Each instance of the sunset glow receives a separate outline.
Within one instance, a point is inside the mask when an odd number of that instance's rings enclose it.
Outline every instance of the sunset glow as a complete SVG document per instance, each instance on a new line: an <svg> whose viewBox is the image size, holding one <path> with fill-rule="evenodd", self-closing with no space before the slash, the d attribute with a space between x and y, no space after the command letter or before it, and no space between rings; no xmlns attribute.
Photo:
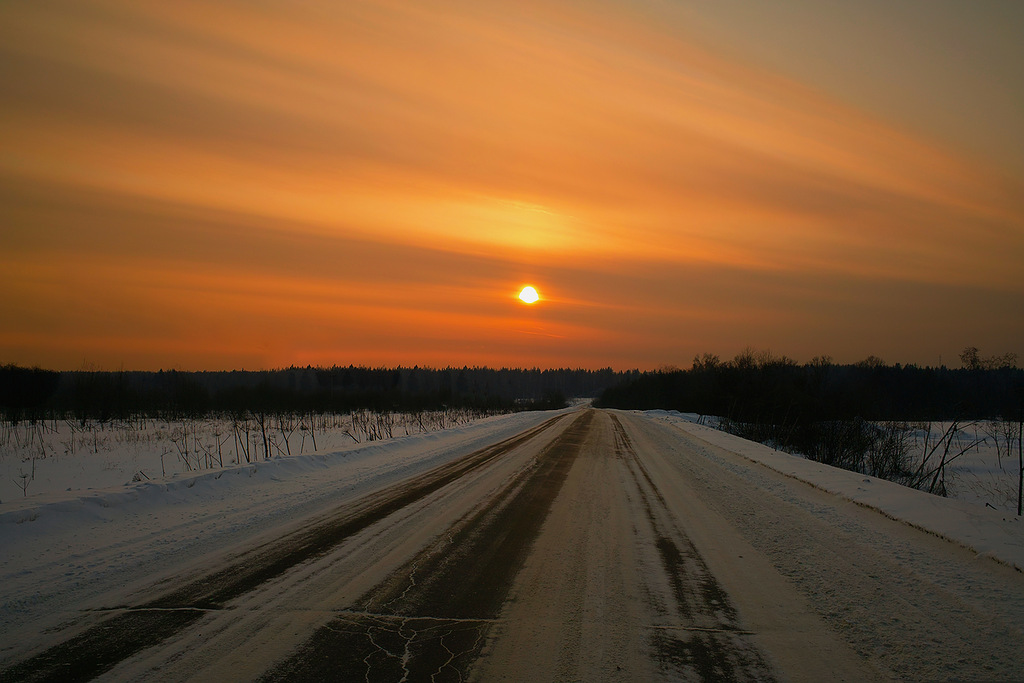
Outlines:
<svg viewBox="0 0 1024 683"><path fill-rule="evenodd" d="M973 344L990 353L1024 352L1024 51L1024 11L930 5L933 30L954 34L965 51L954 67L916 23L871 5L857 23L793 2L820 40L792 37L778 17L754 16L744 3L571 2L443 2L171 3L68 0L0 5L0 213L0 361L57 368L214 369L349 364L635 367L686 366L696 353L732 354L749 345L806 360L821 353L849 363L873 354L892 362L934 364ZM934 65L877 60L907 47L859 28L893 22L892 35L934 50ZM556 295L558 305L522 306L508 295L514 284L532 280ZM866 73L849 71L850 57L831 44L861 45ZM962 85L969 98L944 94Z"/></svg>

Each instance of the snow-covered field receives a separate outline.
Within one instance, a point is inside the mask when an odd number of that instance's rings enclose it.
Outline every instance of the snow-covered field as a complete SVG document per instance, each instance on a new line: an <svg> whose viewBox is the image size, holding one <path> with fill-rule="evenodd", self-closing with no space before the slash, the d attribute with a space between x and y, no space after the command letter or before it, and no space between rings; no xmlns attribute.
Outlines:
<svg viewBox="0 0 1024 683"><path fill-rule="evenodd" d="M1016 429L1019 425L1012 423L978 422L962 426L959 442L964 446L974 443L979 445L967 449L962 457L956 460L950 467L951 478L947 485L950 497L963 501L994 508L998 510L1016 512L1017 503L1019 468L1018 443L1014 431L1009 433L1008 428ZM947 425L940 425L939 429L945 429Z"/></svg>
<svg viewBox="0 0 1024 683"><path fill-rule="evenodd" d="M120 421L79 423L72 420L49 420L40 422L0 423L0 505L21 499L56 500L68 493L128 486L134 482L174 480L216 470L223 470L286 456L345 452L362 444L437 431L467 424L482 417L464 409L413 413L378 413L369 411L296 417L267 416L261 425L257 418L238 420L223 418L140 419L129 422Z"/></svg>

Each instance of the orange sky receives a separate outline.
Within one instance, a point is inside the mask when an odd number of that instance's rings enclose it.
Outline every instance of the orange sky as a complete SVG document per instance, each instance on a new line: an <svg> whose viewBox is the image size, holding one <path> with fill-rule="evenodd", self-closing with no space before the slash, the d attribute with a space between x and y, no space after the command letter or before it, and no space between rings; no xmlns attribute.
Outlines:
<svg viewBox="0 0 1024 683"><path fill-rule="evenodd" d="M730 356L749 345L804 359L824 353L848 363L874 354L890 362L953 363L964 345L1024 357L1024 117L1012 118L1021 101L988 97L978 85L963 112L929 115L957 75L894 62L892 78L915 79L920 93L850 68L847 55L799 53L779 27L745 18L727 1L718 15L700 3L442 2L74 2L0 4L0 361L56 368L215 369L347 364L633 367L686 366L698 352ZM1006 48L996 34L961 60L1019 90L1024 60L1008 69ZM980 11L973 24L952 14L931 33L1006 24ZM862 44L866 70L895 43ZM521 285L535 284L544 300L530 307L515 299ZM823 31L857 23L804 14ZM1001 146L993 143L992 122L1009 121ZM807 2L789 0L778 7L808 14ZM931 35L915 24L913 35L927 48Z"/></svg>

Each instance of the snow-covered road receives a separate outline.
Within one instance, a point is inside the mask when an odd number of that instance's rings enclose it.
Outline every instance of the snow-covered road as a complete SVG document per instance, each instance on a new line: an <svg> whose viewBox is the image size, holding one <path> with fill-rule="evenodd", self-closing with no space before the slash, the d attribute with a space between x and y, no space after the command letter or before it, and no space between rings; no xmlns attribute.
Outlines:
<svg viewBox="0 0 1024 683"><path fill-rule="evenodd" d="M1023 679L1024 576L1013 567L759 464L700 437L702 430L637 414L587 409L571 412L507 416L438 436L422 436L333 456L301 458L191 480L0 512L0 649L0 680L256 680L748 680Z"/></svg>

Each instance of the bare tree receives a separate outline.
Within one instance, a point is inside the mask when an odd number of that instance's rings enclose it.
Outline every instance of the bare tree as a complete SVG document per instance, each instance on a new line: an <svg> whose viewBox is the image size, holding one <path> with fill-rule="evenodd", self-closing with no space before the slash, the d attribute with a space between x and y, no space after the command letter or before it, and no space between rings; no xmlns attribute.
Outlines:
<svg viewBox="0 0 1024 683"><path fill-rule="evenodd" d="M294 416L290 414L285 414L283 413L278 416L278 422L279 430L285 443L285 447L287 455L291 455L289 439L296 429L296 424Z"/></svg>
<svg viewBox="0 0 1024 683"><path fill-rule="evenodd" d="M300 430L309 432L312 442L314 452L317 452L315 415L311 412L308 416L308 420L302 422L300 426ZM304 440L303 445L304 447Z"/></svg>
<svg viewBox="0 0 1024 683"><path fill-rule="evenodd" d="M963 349L959 356L964 368L972 370L981 369L982 366L978 347L970 346Z"/></svg>
<svg viewBox="0 0 1024 683"><path fill-rule="evenodd" d="M250 425L248 418L243 421L236 418L233 421L233 431L235 439L236 461L241 464L241 456L244 455L246 464L251 462L251 453L249 445Z"/></svg>
<svg viewBox="0 0 1024 683"><path fill-rule="evenodd" d="M23 497L27 497L27 487L34 477L19 468L19 475L17 479L12 479L12 482L20 488L23 492Z"/></svg>
<svg viewBox="0 0 1024 683"><path fill-rule="evenodd" d="M1001 355L995 355L985 358L981 358L979 348L972 346L964 348L960 355L961 363L965 369L974 370L995 370L1016 367L1017 359L1017 353L1009 352Z"/></svg>
<svg viewBox="0 0 1024 683"><path fill-rule="evenodd" d="M693 360L692 367L692 371L709 370L718 367L721 363L719 356L709 353L705 353L699 356L695 356Z"/></svg>
<svg viewBox="0 0 1024 683"><path fill-rule="evenodd" d="M1019 414L1017 435L1018 439L1018 457L1019 465L1018 488L1018 494L1017 515L1022 516L1022 498L1024 498L1024 444L1021 443L1024 438L1024 410L1020 410Z"/></svg>
<svg viewBox="0 0 1024 683"><path fill-rule="evenodd" d="M170 434L170 438L177 450L179 458L183 463L187 471L192 471L193 469L190 459L191 455L189 447L188 432L187 428L183 419L180 427L175 427Z"/></svg>
<svg viewBox="0 0 1024 683"><path fill-rule="evenodd" d="M216 443L216 451L218 467L223 467L223 457L222 448L228 439L229 438L226 434L222 440L221 435L221 420L218 419L213 421L213 428L212 432Z"/></svg>
<svg viewBox="0 0 1024 683"><path fill-rule="evenodd" d="M261 410L254 412L250 412L260 430L262 436L264 451L264 459L268 461L271 457L270 448L270 443L267 432L267 416L265 412Z"/></svg>

